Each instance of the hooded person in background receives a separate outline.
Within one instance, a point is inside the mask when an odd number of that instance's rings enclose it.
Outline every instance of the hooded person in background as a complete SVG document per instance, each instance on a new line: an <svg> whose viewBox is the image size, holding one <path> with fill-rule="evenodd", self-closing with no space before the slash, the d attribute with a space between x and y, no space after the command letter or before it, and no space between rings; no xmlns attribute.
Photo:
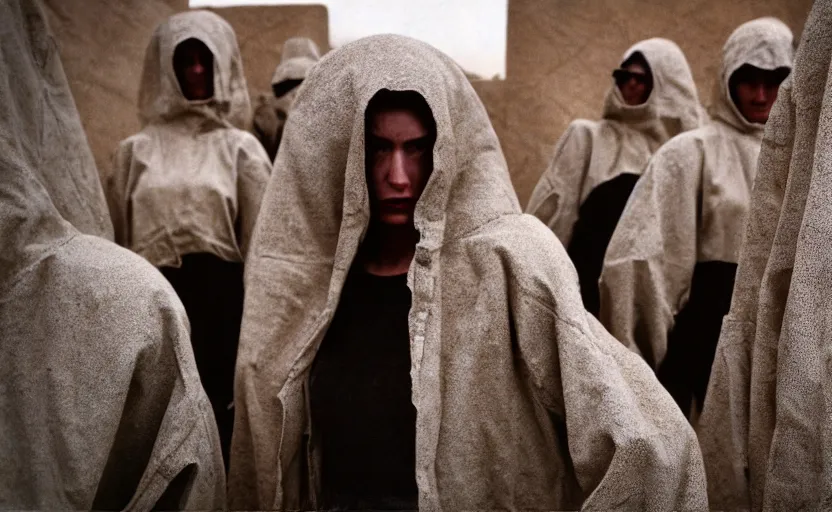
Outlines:
<svg viewBox="0 0 832 512"><path fill-rule="evenodd" d="M832 81L832 1L818 0L811 11L795 58L794 71L781 87L766 129L731 306L723 324L704 408L698 428L706 464L711 505L713 510L828 510L832 487L828 465L832 457L832 440L829 436L829 403L832 398L829 325L832 284L832 183L829 172L832 165Z"/></svg>
<svg viewBox="0 0 832 512"><path fill-rule="evenodd" d="M310 70L320 58L320 52L318 47L311 39L303 37L294 37L285 41L281 54L281 61L275 71L271 82L273 95L260 95L257 100L257 105L254 115L253 131L265 149L271 161L275 158L282 136L284 126L298 89Z"/></svg>
<svg viewBox="0 0 832 512"><path fill-rule="evenodd" d="M636 510L705 509L704 476L694 432L645 363L612 338L582 306L575 270L553 233L532 216L522 215L497 138L482 103L457 64L436 49L408 38L386 35L362 39L331 52L315 67L298 96L262 205L247 270L246 302L235 386L236 417L229 480L230 505L233 509L286 510L329 508L451 510L614 508Z"/></svg>
<svg viewBox="0 0 832 512"><path fill-rule="evenodd" d="M43 9L32 0L0 0L0 269L0 478L0 508L17 510L216 509L225 506L225 478L218 437L208 400L200 384L189 343L186 313L171 287L148 262L107 240L112 228L97 173Z"/></svg>
<svg viewBox="0 0 832 512"><path fill-rule="evenodd" d="M623 55L621 67L613 72L614 84L607 93L601 121L579 119L572 122L556 146L554 157L532 193L527 210L549 226L565 246L578 272L583 300L588 311L597 316L599 308L598 285L605 250L628 198L650 157L663 143L679 133L699 127L704 120L694 80L685 56L677 44L665 39L656 38L638 42Z"/></svg>
<svg viewBox="0 0 832 512"><path fill-rule="evenodd" d="M623 343L642 354L685 413L695 419L702 406L723 316L728 311L763 131L779 86L789 72L793 59L792 32L776 18L761 18L739 26L724 44L722 70L713 107L713 121L701 128L675 137L656 152L632 194L607 249L600 282L601 322Z"/></svg>
<svg viewBox="0 0 832 512"><path fill-rule="evenodd" d="M147 49L139 95L140 118L144 129L120 143L115 160L115 169L107 186L117 242L145 257L168 278L184 304L190 321L192 342L200 377L215 410L226 461L233 423L233 373L243 305L243 264L271 165L262 147L251 134L243 130L250 117L250 105L237 42L231 25L215 14L203 10L176 14L158 26Z"/></svg>

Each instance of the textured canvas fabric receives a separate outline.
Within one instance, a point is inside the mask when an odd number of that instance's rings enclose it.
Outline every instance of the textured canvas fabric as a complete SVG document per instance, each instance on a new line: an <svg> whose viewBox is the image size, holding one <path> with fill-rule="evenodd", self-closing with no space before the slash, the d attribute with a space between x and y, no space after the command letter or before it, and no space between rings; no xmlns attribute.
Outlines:
<svg viewBox="0 0 832 512"><path fill-rule="evenodd" d="M416 207L415 224L421 235L407 279L413 301L409 316L412 400L417 410L416 469L420 510L522 509L527 510L606 509L653 510L706 508L703 466L693 430L644 362L612 338L582 306L575 270L554 234L534 217L522 214L497 139L480 100L458 65L428 44L388 34L362 39L331 52L315 66L299 91L265 195L247 264L245 307L235 381L235 423L229 477L229 495L231 508L276 510L315 509L317 488L315 452L310 452L307 380L312 362L336 310L343 285L370 220L364 156L365 108L379 89L418 91L428 102L437 125L433 173Z"/></svg>
<svg viewBox="0 0 832 512"><path fill-rule="evenodd" d="M112 233L101 188L57 51L40 6L32 0L0 0L0 267L0 461L0 508L22 510L130 509L215 509L225 505L224 471L210 405L201 386L190 349L187 320L181 304L163 277L141 258L105 239Z"/></svg>
<svg viewBox="0 0 832 512"><path fill-rule="evenodd" d="M296 88L280 97L276 97L272 94L262 94L257 97L257 103L254 113L253 131L265 148L271 160L275 158L280 142L284 126L298 89ZM271 81L273 88L286 81L303 80L311 69L320 58L320 51L316 44L311 39L303 37L294 37L285 41L281 54L281 60L276 68Z"/></svg>
<svg viewBox="0 0 832 512"><path fill-rule="evenodd" d="M600 320L617 339L643 356L654 369L661 364L667 352L667 339L676 316L686 304L696 263L712 261L734 263L738 260L764 125L748 122L740 113L730 96L728 85L731 75L744 64L770 70L793 65L792 32L781 22L773 18L761 18L743 24L732 33L725 44L718 98L711 110L712 121L701 128L681 134L669 141L652 156L644 173L632 193L608 246L600 280Z"/></svg>
<svg viewBox="0 0 832 512"><path fill-rule="evenodd" d="M564 245L568 247L581 204L596 187L625 173L640 175L652 153L666 141L679 133L699 127L704 120L705 115L701 108L695 83L685 56L676 44L666 39L654 38L637 43L622 56L622 63L638 52L646 59L653 75L653 90L644 104L632 106L625 103L617 86L613 84L607 92L601 121L579 119L572 122L558 142L548 168L542 175L532 194L526 210L552 229Z"/></svg>
<svg viewBox="0 0 832 512"><path fill-rule="evenodd" d="M227 261L240 262L244 260L272 163L255 137L243 130L250 115L249 99L236 37L230 25L217 15L206 11L192 11L172 16L156 29L147 50L139 96L139 110L144 129L120 143L106 188L117 242L143 256L155 266L180 267L182 255L199 252L211 253ZM214 72L214 98L202 101L188 101L182 93L173 66L173 54L177 45L189 38L201 40L213 54Z"/></svg>
<svg viewBox="0 0 832 512"><path fill-rule="evenodd" d="M830 102L830 58L832 54L832 1L817 0L809 17L796 56L793 74L781 88L766 127L731 307L722 329L705 406L698 430L706 462L711 505L717 509L785 510L828 509L832 500L828 406L830 398L829 308L832 272L829 247L832 242L830 160L832 106Z"/></svg>

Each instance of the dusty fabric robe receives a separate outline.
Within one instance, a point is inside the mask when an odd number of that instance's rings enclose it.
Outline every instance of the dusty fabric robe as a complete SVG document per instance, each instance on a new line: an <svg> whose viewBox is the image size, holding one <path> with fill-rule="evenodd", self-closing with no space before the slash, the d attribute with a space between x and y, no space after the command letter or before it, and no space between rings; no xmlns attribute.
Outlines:
<svg viewBox="0 0 832 512"><path fill-rule="evenodd" d="M52 36L47 29L43 10L31 0L0 0L0 249L0 509L35 510L104 509L131 508L135 510L224 507L224 475L216 428L191 356L184 310L168 284L148 262L102 238L112 233L98 178ZM52 195L57 189L72 192L70 196Z"/></svg>
<svg viewBox="0 0 832 512"><path fill-rule="evenodd" d="M320 52L316 44L310 39L302 37L289 38L284 44L281 53L281 61L276 68L271 82L274 90L274 94L262 95L258 96L254 115L253 130L267 152L271 162L275 157L280 144L285 123L298 89L297 87L282 95L278 95L281 85L291 81L304 80L309 71L320 58Z"/></svg>
<svg viewBox="0 0 832 512"><path fill-rule="evenodd" d="M656 152L630 198L609 244L600 281L601 321L617 339L643 356L650 366L660 371L660 378L683 409L695 415L701 408L723 315L728 311L736 266L739 256L764 125L749 123L740 113L730 96L729 79L744 63L768 70L792 66L792 33L782 22L773 18L762 18L740 25L724 45L722 70L711 124L677 136Z"/></svg>
<svg viewBox="0 0 832 512"><path fill-rule="evenodd" d="M179 267L183 255L191 253L211 253L226 261L243 262L270 169L271 163L256 138L244 130L250 121L250 103L236 37L230 25L216 14L204 11L192 11L174 15L157 28L147 49L139 94L139 107L143 130L120 143L115 159L115 168L107 185L107 192L117 242L143 256L155 266ZM187 101L181 90L172 64L175 46L189 38L199 39L213 54L214 98L203 101Z"/></svg>
<svg viewBox="0 0 832 512"><path fill-rule="evenodd" d="M433 173L415 211L415 224L421 235L407 279L413 297L410 315L412 400L417 410L416 471L420 510L508 509L555 510L584 508L647 510L694 509L706 507L701 459L692 430L645 363L614 340L582 306L575 272L556 236L534 217L522 214L495 134L480 100L458 66L431 46L400 36L374 36L347 45L323 57L300 90L265 197L246 271L246 300L235 384L236 413L228 491L232 509L315 509L318 488L316 452L311 451L307 384L310 367L339 303L340 292L370 220L364 161L364 113L369 100L381 89L418 91L428 102L438 127Z"/></svg>
<svg viewBox="0 0 832 512"><path fill-rule="evenodd" d="M832 161L832 74L829 67L832 56L832 1L817 0L808 19L797 54L792 76L783 84L767 124L730 311L724 321L698 434L706 460L711 504L714 509L747 508L754 510L828 510L832 501L832 482L829 478L832 444L829 434L829 401L832 396L829 323L832 286L832 183L829 172Z"/></svg>
<svg viewBox="0 0 832 512"><path fill-rule="evenodd" d="M687 61L681 49L674 42L661 38L653 38L638 43L626 51L620 62L625 62L636 53L640 53L649 64L653 78L653 90L645 103L633 107L625 103L617 86L613 85L607 93L601 121L579 119L572 122L556 145L553 158L535 188L527 206L527 212L537 217L552 230L566 247L570 245L573 229L578 220L581 206L597 188L621 176L640 176L650 156L666 141L679 133L699 127L703 119L695 83ZM624 186L628 193L632 186L629 180Z"/></svg>

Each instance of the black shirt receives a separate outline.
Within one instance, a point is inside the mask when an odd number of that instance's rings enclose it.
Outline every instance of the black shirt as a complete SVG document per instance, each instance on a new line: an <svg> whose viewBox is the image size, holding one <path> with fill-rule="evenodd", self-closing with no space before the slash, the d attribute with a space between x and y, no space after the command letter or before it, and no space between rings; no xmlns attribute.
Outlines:
<svg viewBox="0 0 832 512"><path fill-rule="evenodd" d="M598 283L603 267L605 253L629 198L640 176L628 173L624 173L594 188L580 207L579 213L567 251L578 273L584 306L589 312L598 318L600 310L600 297Z"/></svg>
<svg viewBox="0 0 832 512"><path fill-rule="evenodd" d="M360 269L353 269L347 278L336 313L316 356L311 372L310 391L312 434L316 449L320 451L322 496L319 504L325 508L398 510L417 509L417 488L415 478L415 457L416 411L411 401L410 348L408 325L411 295L406 283L406 275L384 277L371 275Z"/></svg>

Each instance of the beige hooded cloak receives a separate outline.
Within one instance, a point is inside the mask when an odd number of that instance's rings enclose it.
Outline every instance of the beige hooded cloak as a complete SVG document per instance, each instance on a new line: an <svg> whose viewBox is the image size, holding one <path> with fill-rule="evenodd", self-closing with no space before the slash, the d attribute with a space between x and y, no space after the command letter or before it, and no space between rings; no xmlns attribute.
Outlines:
<svg viewBox="0 0 832 512"><path fill-rule="evenodd" d="M652 38L638 43L626 51L620 62L625 62L639 52L648 63L653 77L653 90L645 103L633 107L625 103L618 87L614 85L607 91L601 121L579 119L572 122L556 145L553 158L535 188L527 206L527 212L537 217L553 231L565 246L569 246L581 205L597 187L622 175L640 176L650 156L666 141L679 133L699 127L704 120L691 70L682 51L674 42L660 38Z"/></svg>
<svg viewBox="0 0 832 512"><path fill-rule="evenodd" d="M659 376L686 412L695 403L700 408L723 315L727 312L747 214L764 125L750 123L740 113L730 96L729 79L744 63L768 70L792 66L792 34L786 25L774 18L762 18L742 24L731 34L723 48L723 62L712 122L701 128L676 136L655 153L629 199L608 247L599 284L602 322L617 339L642 355L651 367L661 370ZM673 357L664 361L670 345Z"/></svg>
<svg viewBox="0 0 832 512"><path fill-rule="evenodd" d="M753 510L828 510L832 501L832 480L829 475L832 458L829 411L832 376L829 325L832 284L832 181L829 174L832 161L832 73L832 1L817 0L809 17L796 56L793 74L782 86L766 127L730 311L723 324L704 409L699 426L699 436L706 459L711 504L715 509L746 508Z"/></svg>
<svg viewBox="0 0 832 512"><path fill-rule="evenodd" d="M246 299L235 385L236 412L229 478L229 499L233 509L315 509L318 490L316 451L311 445L307 385L310 367L338 305L341 290L370 220L364 156L364 113L369 100L381 89L418 91L429 103L437 126L433 173L416 207L415 224L421 235L407 280L413 298L410 316L412 400L416 410L416 472L420 510L525 509L530 510L597 509L660 510L705 508L704 475L693 431L643 361L616 342L582 306L575 271L553 233L532 216L522 215L497 138L479 99L458 65L432 47L411 39L390 35L366 38L333 51L320 61L299 93L266 193L247 268Z"/></svg>
<svg viewBox="0 0 832 512"><path fill-rule="evenodd" d="M209 509L225 506L224 471L210 406L200 384L189 345L186 315L169 284L146 261L102 238L112 233L98 178L54 41L47 28L44 11L32 0L0 0L0 241L0 489L0 509L39 510L184 508Z"/></svg>
<svg viewBox="0 0 832 512"><path fill-rule="evenodd" d="M226 261L241 263L244 259L271 164L256 138L245 130L250 120L250 103L239 50L233 28L218 15L205 11L192 11L174 15L157 27L147 48L139 94L139 109L143 130L120 143L115 159L115 169L108 183L107 191L117 242L143 256L155 266L180 267L183 254L210 253ZM181 90L172 64L176 45L190 38L199 39L214 55L214 98L203 101L187 101Z"/></svg>
<svg viewBox="0 0 832 512"><path fill-rule="evenodd" d="M262 95L258 96L255 110L253 128L254 133L267 151L271 162L275 157L280 144L285 123L299 87L297 87L279 96L281 84L304 80L311 69L320 58L320 51L317 45L311 39L303 37L294 37L285 41L281 54L281 60L275 70L271 83L274 90L274 94Z"/></svg>

